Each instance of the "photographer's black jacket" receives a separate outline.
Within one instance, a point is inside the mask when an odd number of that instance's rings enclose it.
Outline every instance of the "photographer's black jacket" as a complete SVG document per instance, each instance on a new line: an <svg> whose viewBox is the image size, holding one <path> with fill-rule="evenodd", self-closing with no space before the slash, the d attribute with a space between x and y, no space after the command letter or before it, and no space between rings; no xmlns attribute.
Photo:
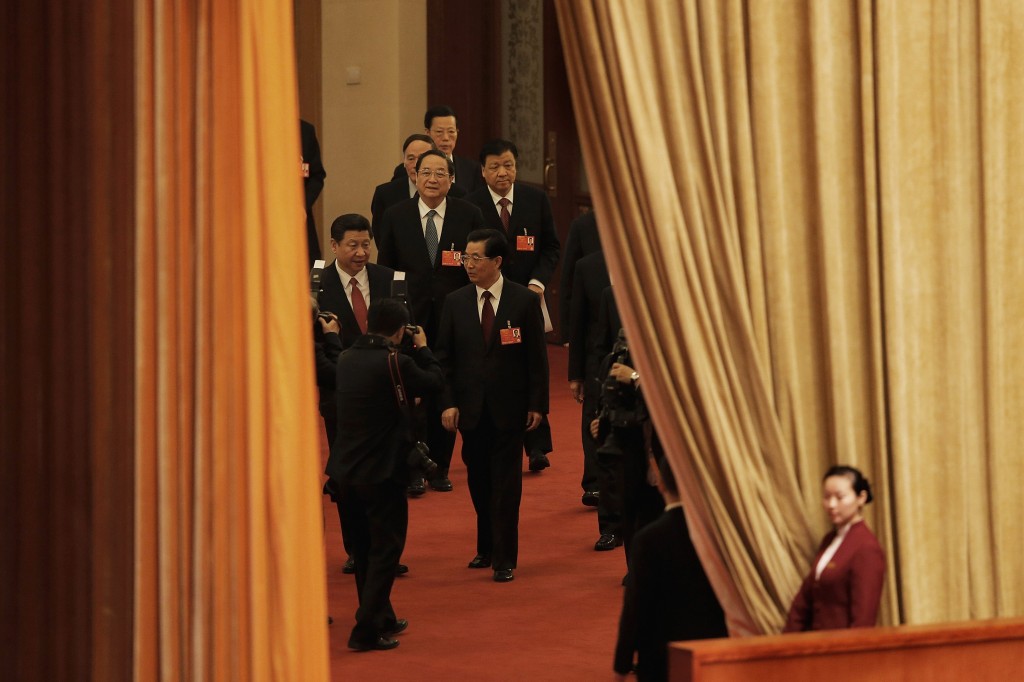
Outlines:
<svg viewBox="0 0 1024 682"><path fill-rule="evenodd" d="M341 483L362 485L377 484L390 479L404 484L408 478L406 456L411 445L406 420L396 399L388 366L388 355L392 347L385 338L377 335L363 335L339 356L337 366L337 400L338 432L344 436L337 439L330 454L325 473L331 478ZM425 347L397 357L408 400L440 392L445 384L441 368L431 351Z"/></svg>

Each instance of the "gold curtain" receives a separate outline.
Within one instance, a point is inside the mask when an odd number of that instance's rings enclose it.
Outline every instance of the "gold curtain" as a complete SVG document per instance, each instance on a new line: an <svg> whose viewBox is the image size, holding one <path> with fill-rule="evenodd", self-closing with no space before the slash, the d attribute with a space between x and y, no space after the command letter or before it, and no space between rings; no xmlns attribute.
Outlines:
<svg viewBox="0 0 1024 682"><path fill-rule="evenodd" d="M830 463L854 463L872 479L877 496L867 515L890 559L882 622L928 622L1024 613L1023 536L1017 527L1024 465L1013 449L1024 435L1014 416L1024 405L1024 365L1015 359L1024 342L1021 211L1024 93L1024 6L1016 2L843 2L558 0L556 6L587 171L620 307L657 425L680 483L695 542L736 635L777 631L826 523L818 501L821 475Z"/></svg>
<svg viewBox="0 0 1024 682"><path fill-rule="evenodd" d="M138 679L322 680L328 677L326 592L310 310L305 280L306 259L291 2L249 0L136 3L136 241L136 525L135 672Z"/></svg>

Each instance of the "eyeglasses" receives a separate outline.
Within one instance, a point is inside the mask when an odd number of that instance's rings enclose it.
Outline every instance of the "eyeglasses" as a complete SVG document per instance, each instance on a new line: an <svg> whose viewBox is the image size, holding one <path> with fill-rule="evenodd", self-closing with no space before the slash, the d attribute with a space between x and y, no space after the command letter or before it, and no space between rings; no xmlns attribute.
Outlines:
<svg viewBox="0 0 1024 682"><path fill-rule="evenodd" d="M433 176L440 180L448 178L450 174L444 170L438 170L422 169L416 172L421 178L427 179Z"/></svg>
<svg viewBox="0 0 1024 682"><path fill-rule="evenodd" d="M492 260L492 257L481 256L477 254L472 254L472 255L463 253L461 257L461 262L464 267L469 265L471 263L474 265L478 265L481 261L488 260Z"/></svg>

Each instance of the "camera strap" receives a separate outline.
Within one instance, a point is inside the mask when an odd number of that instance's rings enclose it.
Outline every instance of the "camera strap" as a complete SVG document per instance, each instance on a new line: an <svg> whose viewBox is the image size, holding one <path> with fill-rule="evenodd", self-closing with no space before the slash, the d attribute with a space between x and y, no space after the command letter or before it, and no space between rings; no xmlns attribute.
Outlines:
<svg viewBox="0 0 1024 682"><path fill-rule="evenodd" d="M408 399L406 390L400 371L398 359L398 352L395 350L390 350L388 354L388 366L396 400L402 411L408 423L410 434L414 432L414 427L415 423L412 412L412 406Z"/></svg>

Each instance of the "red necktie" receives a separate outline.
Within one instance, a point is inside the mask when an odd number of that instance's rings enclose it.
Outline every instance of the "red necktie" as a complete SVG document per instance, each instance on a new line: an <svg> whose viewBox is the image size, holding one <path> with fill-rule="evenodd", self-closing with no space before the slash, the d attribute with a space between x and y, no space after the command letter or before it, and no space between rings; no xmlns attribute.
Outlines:
<svg viewBox="0 0 1024 682"><path fill-rule="evenodd" d="M501 207L500 214L500 218L503 224L506 234L509 230L510 222L510 214L508 210L508 206L511 202L506 198L502 197L498 203Z"/></svg>
<svg viewBox="0 0 1024 682"><path fill-rule="evenodd" d="M359 288L356 278L352 277L350 281L351 291L351 300L353 312L358 324L361 333L366 333L367 321L367 307L363 296Z"/></svg>
<svg viewBox="0 0 1024 682"><path fill-rule="evenodd" d="M482 295L483 299L483 305L481 315L481 323L485 344L489 344L495 318L495 313L491 302L492 294L488 291L484 291Z"/></svg>

